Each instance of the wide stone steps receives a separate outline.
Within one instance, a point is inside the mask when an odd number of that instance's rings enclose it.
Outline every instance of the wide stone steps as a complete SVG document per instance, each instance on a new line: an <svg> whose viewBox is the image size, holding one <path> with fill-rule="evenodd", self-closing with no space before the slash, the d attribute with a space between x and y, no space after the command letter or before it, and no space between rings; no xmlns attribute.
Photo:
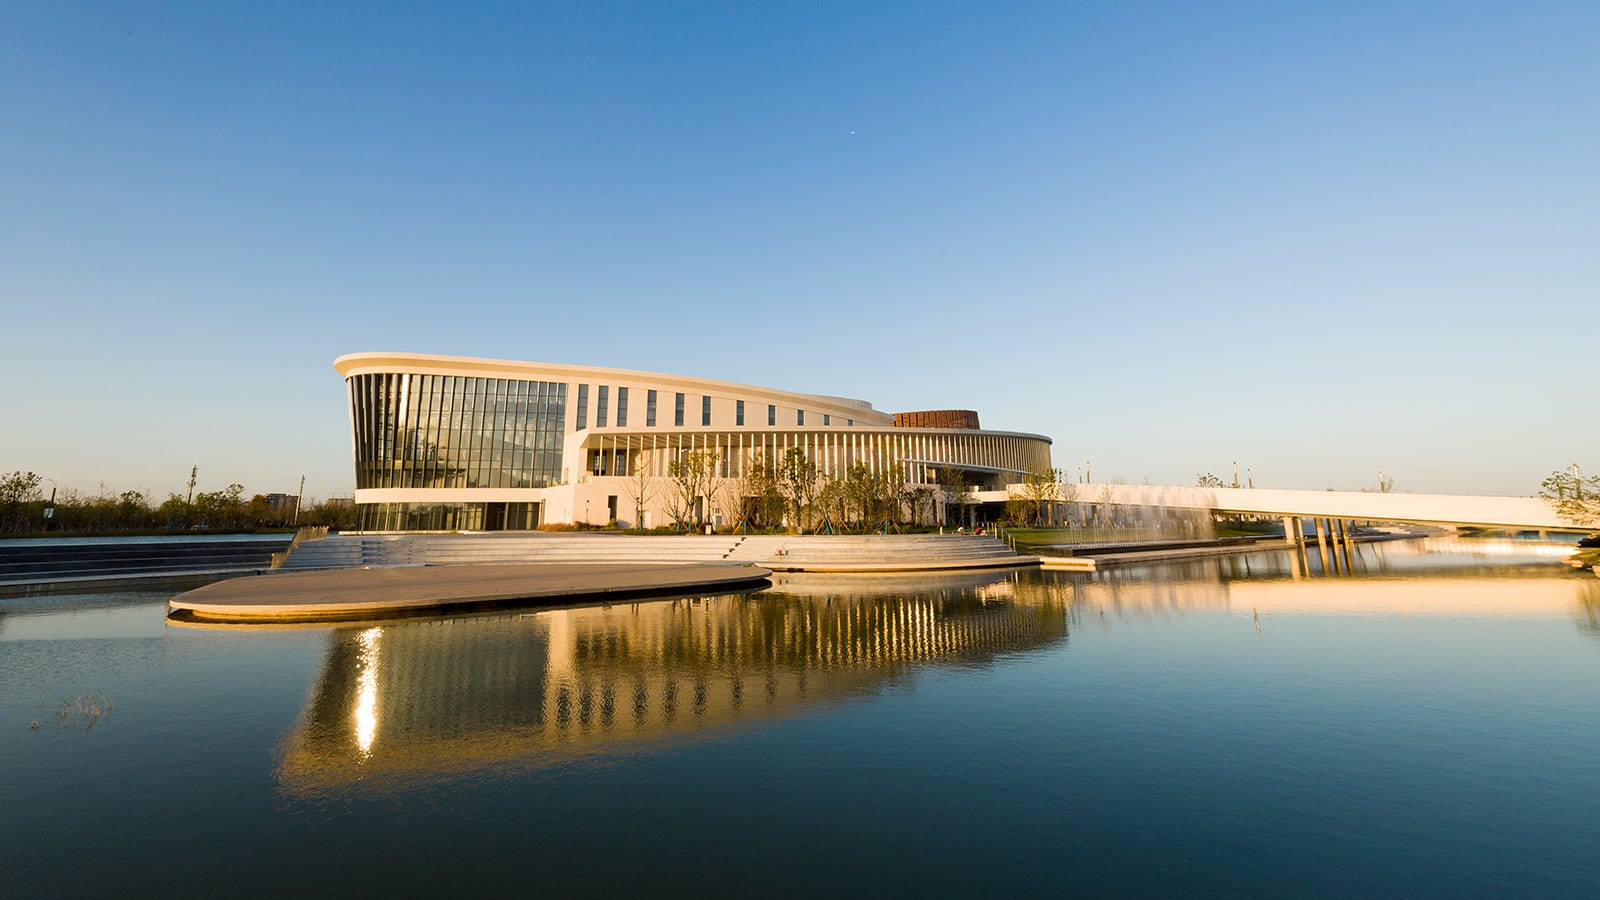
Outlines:
<svg viewBox="0 0 1600 900"><path fill-rule="evenodd" d="M319 569L363 566L440 565L555 562L682 563L722 562L751 564L778 569L815 568L951 568L1030 563L1033 557L1021 557L993 538L962 535L868 535L864 536L798 535L727 535L641 536L610 534L534 534L478 535L339 535L300 543L284 564L283 569Z"/></svg>
<svg viewBox="0 0 1600 900"><path fill-rule="evenodd" d="M273 554L287 547L289 535L223 541L179 538L125 539L76 539L30 540L25 543L0 542L0 583L43 583L67 579L132 575L175 574L196 572L244 571L267 568Z"/></svg>

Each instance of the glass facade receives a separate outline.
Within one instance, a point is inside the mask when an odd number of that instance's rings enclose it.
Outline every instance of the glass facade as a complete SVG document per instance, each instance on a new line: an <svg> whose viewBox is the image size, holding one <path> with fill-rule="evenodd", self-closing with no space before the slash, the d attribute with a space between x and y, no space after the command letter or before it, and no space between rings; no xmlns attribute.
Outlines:
<svg viewBox="0 0 1600 900"><path fill-rule="evenodd" d="M391 503L359 504L357 508L357 529L365 531L458 531L534 530L540 525L541 505L536 502L524 503Z"/></svg>
<svg viewBox="0 0 1600 900"><path fill-rule="evenodd" d="M354 429L357 489L443 487L537 488L559 483L562 476L562 436L568 386L561 383L485 378L384 373L351 376L348 380Z"/></svg>

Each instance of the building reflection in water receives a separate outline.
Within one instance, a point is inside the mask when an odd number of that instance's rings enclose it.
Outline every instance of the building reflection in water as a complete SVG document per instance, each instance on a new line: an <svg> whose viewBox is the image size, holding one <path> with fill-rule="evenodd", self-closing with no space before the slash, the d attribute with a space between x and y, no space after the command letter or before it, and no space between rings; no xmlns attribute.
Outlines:
<svg viewBox="0 0 1600 900"><path fill-rule="evenodd" d="M1070 628L1111 627L1118 621L1145 621L1203 614L1224 614L1251 618L1258 624L1274 615L1303 615L1573 619L1583 631L1594 634L1600 615L1600 580L1585 577L1552 560L1554 555L1507 546L1474 544L1470 553L1429 553L1425 541L1357 546L1350 570L1308 571L1298 567L1294 552L1288 550L1159 564L1108 567L1093 573L1044 572L1019 584L1022 595L1043 590L1068 607ZM1502 562L1501 555L1514 553L1512 562Z"/></svg>
<svg viewBox="0 0 1600 900"><path fill-rule="evenodd" d="M1600 580L1575 576L1561 566L1428 567L1364 552L1356 572L1299 577L1283 551L1151 566L1123 566L1093 573L1023 572L927 576L778 575L762 593L594 607L412 620L336 631L300 725L282 744L280 780L292 792L316 792L362 781L368 789L430 777L558 765L586 754L627 752L800 712L812 706L877 691L920 666L986 665L1001 655L1065 646L1070 632L1195 615L1228 615L1270 640L1274 615L1337 615L1568 618L1586 633L1600 635Z"/></svg>
<svg viewBox="0 0 1600 900"><path fill-rule="evenodd" d="M384 778L449 777L463 772L552 765L581 754L614 752L714 733L717 729L796 713L811 705L875 691L920 665L984 665L998 656L1065 643L1068 615L1062 600L1040 591L1021 601L1012 575L990 573L977 578L916 579L916 590L897 590L896 582L870 579L789 579L769 592L595 607L418 620L336 631L300 725L282 745L280 779L287 790L312 792L358 781L379 786Z"/></svg>

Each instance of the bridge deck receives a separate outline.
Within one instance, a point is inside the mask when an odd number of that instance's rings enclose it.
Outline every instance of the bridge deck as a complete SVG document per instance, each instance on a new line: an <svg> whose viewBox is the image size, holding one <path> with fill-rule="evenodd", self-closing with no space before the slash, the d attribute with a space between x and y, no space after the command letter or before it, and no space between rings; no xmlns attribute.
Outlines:
<svg viewBox="0 0 1600 900"><path fill-rule="evenodd" d="M1596 530L1560 517L1549 502L1539 498L1428 494L1293 490L1070 483L1061 485L1060 499L1072 502L1209 510L1221 513L1332 518L1337 519L1583 532ZM1005 501L1006 491L978 492L978 499L985 501Z"/></svg>

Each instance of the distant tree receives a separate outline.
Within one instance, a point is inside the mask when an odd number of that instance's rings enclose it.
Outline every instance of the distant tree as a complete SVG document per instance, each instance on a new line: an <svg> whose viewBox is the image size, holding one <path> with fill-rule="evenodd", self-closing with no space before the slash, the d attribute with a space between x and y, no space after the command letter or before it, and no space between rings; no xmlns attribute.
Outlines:
<svg viewBox="0 0 1600 900"><path fill-rule="evenodd" d="M347 530L355 526L356 518L356 506L347 500L330 500L318 503L312 502L301 514L301 524L326 526L335 531Z"/></svg>
<svg viewBox="0 0 1600 900"><path fill-rule="evenodd" d="M641 449L632 456L626 482L626 489L635 511L634 528L644 528L643 512L655 492L657 484L654 471L654 454Z"/></svg>
<svg viewBox="0 0 1600 900"><path fill-rule="evenodd" d="M714 450L688 451L669 464L669 475L671 479L673 496L669 511L677 525L691 524L698 526L708 511L715 485L718 456Z"/></svg>
<svg viewBox="0 0 1600 900"><path fill-rule="evenodd" d="M121 526L127 528L137 528L148 527L150 523L150 512L148 495L145 491L128 490L121 493L118 498L118 512Z"/></svg>
<svg viewBox="0 0 1600 900"><path fill-rule="evenodd" d="M1054 505L1062 500L1061 484L1062 480L1062 472L1058 467L1038 472L1024 473L1021 495L1027 506L1027 514L1035 524L1044 524L1047 518L1054 525Z"/></svg>
<svg viewBox="0 0 1600 900"><path fill-rule="evenodd" d="M168 528L181 529L188 527L194 516L192 504L186 501L183 495L176 493L169 493L168 498L159 505L155 512L158 519Z"/></svg>
<svg viewBox="0 0 1600 900"><path fill-rule="evenodd" d="M777 468L779 490L784 498L791 532L800 532L802 525L802 516L810 510L820 487L818 468L809 458L803 449L796 447L786 451Z"/></svg>
<svg viewBox="0 0 1600 900"><path fill-rule="evenodd" d="M786 503L780 486L777 465L757 451L747 458L740 474L741 519L756 528L769 528L777 525L783 519Z"/></svg>
<svg viewBox="0 0 1600 900"><path fill-rule="evenodd" d="M1198 487L1207 488L1221 488L1225 487L1225 482L1220 477L1210 473L1198 475L1196 483Z"/></svg>
<svg viewBox="0 0 1600 900"><path fill-rule="evenodd" d="M934 521L936 506L935 492L933 488L925 486L907 487L907 501L910 508L910 515L913 521L918 524L929 524Z"/></svg>
<svg viewBox="0 0 1600 900"><path fill-rule="evenodd" d="M1004 522L1019 527L1029 524L1032 506L1028 499L1021 493L1008 493L1004 505Z"/></svg>
<svg viewBox="0 0 1600 900"><path fill-rule="evenodd" d="M952 507L956 509L958 523L965 523L966 508L971 504L970 488L971 483L964 469L953 467L945 467L937 470L936 476L946 505L946 520Z"/></svg>
<svg viewBox="0 0 1600 900"><path fill-rule="evenodd" d="M26 530L33 524L25 520L26 506L40 497L39 487L43 478L32 471L24 472L19 470L0 477L0 530L11 532Z"/></svg>
<svg viewBox="0 0 1600 900"><path fill-rule="evenodd" d="M1579 525L1600 524L1600 476L1583 476L1578 466L1575 464L1567 469L1555 471L1541 483L1540 496L1553 504L1558 514Z"/></svg>
<svg viewBox="0 0 1600 900"><path fill-rule="evenodd" d="M736 527L743 521L746 504L744 493L744 484L741 478L729 476L716 478L712 498L714 505L726 526Z"/></svg>
<svg viewBox="0 0 1600 900"><path fill-rule="evenodd" d="M898 462L888 466L879 473L875 481L874 513L877 524L885 529L898 526L904 519L907 509L911 502L912 490L908 483L904 466Z"/></svg>

